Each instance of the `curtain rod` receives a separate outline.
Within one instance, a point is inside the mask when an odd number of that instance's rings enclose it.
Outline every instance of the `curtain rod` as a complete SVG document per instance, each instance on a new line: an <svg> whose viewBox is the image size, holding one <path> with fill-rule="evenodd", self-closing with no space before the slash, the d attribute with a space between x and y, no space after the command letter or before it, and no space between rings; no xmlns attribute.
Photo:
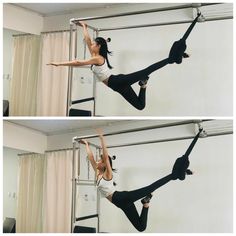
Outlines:
<svg viewBox="0 0 236 236"><path fill-rule="evenodd" d="M69 150L73 150L73 148L65 148L63 149L58 149L45 151L44 153L34 153L36 152L23 153L17 154L18 156L29 155L37 154L44 155L45 153L56 152ZM76 150L78 149L80 148L76 148Z"/></svg>
<svg viewBox="0 0 236 236"><path fill-rule="evenodd" d="M45 151L45 153L55 152L64 151L68 151L66 150L70 151L68 150L73 150L73 148L64 148L60 149L50 150ZM76 148L77 151L79 148Z"/></svg>
<svg viewBox="0 0 236 236"><path fill-rule="evenodd" d="M22 153L16 154L19 156L32 155L36 154L43 155L45 154L33 152L29 152L27 153Z"/></svg>
<svg viewBox="0 0 236 236"><path fill-rule="evenodd" d="M37 36L39 36L45 34L54 33L69 32L70 32L70 29L63 29L65 30L60 30L50 31L46 31L39 33L41 34ZM34 34L26 33L25 34L21 34L11 35L14 37L25 36L36 35ZM76 31L76 29L73 29L73 31Z"/></svg>

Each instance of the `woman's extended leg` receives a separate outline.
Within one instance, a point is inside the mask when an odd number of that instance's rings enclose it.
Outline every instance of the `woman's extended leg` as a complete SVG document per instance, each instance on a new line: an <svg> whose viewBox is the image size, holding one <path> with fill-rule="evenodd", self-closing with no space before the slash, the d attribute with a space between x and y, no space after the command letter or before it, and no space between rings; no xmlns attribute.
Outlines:
<svg viewBox="0 0 236 236"><path fill-rule="evenodd" d="M164 60L158 62L151 65L144 69L133 73L127 74L125 76L124 80L120 80L124 83L128 85L131 85L141 80L147 79L150 74L155 71L165 66L170 63L169 62L168 59L164 59Z"/></svg>
<svg viewBox="0 0 236 236"><path fill-rule="evenodd" d="M127 86L130 86L135 83L141 80L145 80L148 79L148 75L149 75L153 72L167 65L168 63L168 59L165 59L163 60L153 64L148 67L144 69L133 73L127 74L112 75L109 79L108 84L109 87L116 91L119 89L121 89Z"/></svg>
<svg viewBox="0 0 236 236"><path fill-rule="evenodd" d="M171 180L173 179L172 174L168 175L167 176L160 179L150 185L147 186L136 190L130 191L128 193L127 192L129 200L134 202L142 198L151 193L162 186L166 184Z"/></svg>

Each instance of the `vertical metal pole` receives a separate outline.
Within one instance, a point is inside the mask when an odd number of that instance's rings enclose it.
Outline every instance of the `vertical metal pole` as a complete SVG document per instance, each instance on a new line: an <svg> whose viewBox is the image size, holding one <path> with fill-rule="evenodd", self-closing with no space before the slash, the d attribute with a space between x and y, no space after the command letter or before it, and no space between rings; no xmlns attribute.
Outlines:
<svg viewBox="0 0 236 236"><path fill-rule="evenodd" d="M87 159L87 172L88 170L87 174L87 178L89 181L90 177L90 162L88 156Z"/></svg>
<svg viewBox="0 0 236 236"><path fill-rule="evenodd" d="M76 220L75 213L76 203L75 205L76 201L76 141L73 141L73 148L72 165L72 202L71 219L71 234L72 232L73 234L74 224Z"/></svg>
<svg viewBox="0 0 236 236"><path fill-rule="evenodd" d="M68 73L68 80L67 97L67 103L66 112L66 116L69 116L69 112L71 105L71 96L72 84L73 68L74 67L69 66ZM69 61L73 60L72 59L73 41L73 23L71 23L70 26L70 30L69 47Z"/></svg>
<svg viewBox="0 0 236 236"><path fill-rule="evenodd" d="M86 57L86 47L87 47L85 39L83 40L84 46L84 53L83 58L85 61Z"/></svg>
<svg viewBox="0 0 236 236"><path fill-rule="evenodd" d="M97 115L96 114L96 79L94 74L93 77L93 95L94 99L93 112L93 116ZM95 37L98 37L99 33L98 29L97 31L92 32L95 33Z"/></svg>
<svg viewBox="0 0 236 236"><path fill-rule="evenodd" d="M77 177L79 181L80 173L80 141L79 143L78 151L77 162Z"/></svg>
<svg viewBox="0 0 236 236"><path fill-rule="evenodd" d="M74 54L74 58L77 59L77 46L78 32L78 27L76 24L75 33L75 49L73 50L75 50Z"/></svg>
<svg viewBox="0 0 236 236"><path fill-rule="evenodd" d="M97 211L98 217L97 228L98 234L100 231L100 194L98 190L97 191ZM101 156L101 150L99 147L99 156Z"/></svg>

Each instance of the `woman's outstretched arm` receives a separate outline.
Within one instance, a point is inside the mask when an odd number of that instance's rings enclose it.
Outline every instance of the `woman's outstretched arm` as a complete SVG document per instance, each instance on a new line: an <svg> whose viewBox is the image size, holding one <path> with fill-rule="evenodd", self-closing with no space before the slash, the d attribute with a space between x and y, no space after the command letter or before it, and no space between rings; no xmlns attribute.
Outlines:
<svg viewBox="0 0 236 236"><path fill-rule="evenodd" d="M71 61L59 62L52 62L47 64L47 65L60 66L81 66L90 65L99 64L101 59L99 58L101 57L93 57L87 60L75 60Z"/></svg>
<svg viewBox="0 0 236 236"><path fill-rule="evenodd" d="M89 160L95 172L97 171L97 165L94 159L94 156L91 150L88 142L86 141L88 140L83 139L79 141L84 144L85 144L86 150L88 157Z"/></svg>

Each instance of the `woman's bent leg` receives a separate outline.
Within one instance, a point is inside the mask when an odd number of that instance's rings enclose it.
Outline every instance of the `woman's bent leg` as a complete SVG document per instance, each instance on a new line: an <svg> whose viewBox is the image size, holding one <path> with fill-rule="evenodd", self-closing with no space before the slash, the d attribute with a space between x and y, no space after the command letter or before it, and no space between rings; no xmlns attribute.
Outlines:
<svg viewBox="0 0 236 236"><path fill-rule="evenodd" d="M115 191L113 194L112 199L112 203L122 210L135 228L140 232L145 230L146 229L148 213L148 208L143 207L140 216L139 215L135 206L132 200L130 199L128 191L124 191L120 192L121 191Z"/></svg>
<svg viewBox="0 0 236 236"><path fill-rule="evenodd" d="M128 205L124 208L121 208L129 220L136 229L140 232L144 231L145 230L147 225L148 211L149 208L147 208L143 207L142 210L141 215L139 216L136 208L134 204L135 203L133 203Z"/></svg>
<svg viewBox="0 0 236 236"><path fill-rule="evenodd" d="M133 106L137 109L139 110L143 110L145 108L146 102L146 88L140 88L139 95L138 97L134 91L131 86L128 86L124 88L122 89L124 90L118 91L126 100L127 101Z"/></svg>

